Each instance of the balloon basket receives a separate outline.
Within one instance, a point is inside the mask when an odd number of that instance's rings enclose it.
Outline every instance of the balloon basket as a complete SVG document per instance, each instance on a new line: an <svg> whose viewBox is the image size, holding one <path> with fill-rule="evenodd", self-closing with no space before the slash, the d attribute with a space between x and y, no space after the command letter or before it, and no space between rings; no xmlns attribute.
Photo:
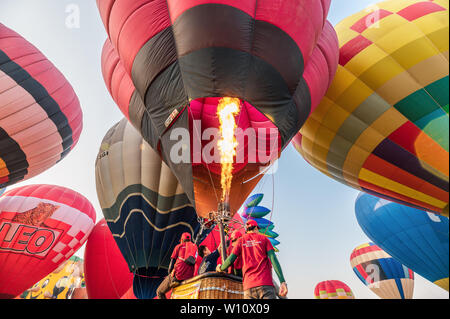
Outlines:
<svg viewBox="0 0 450 319"><path fill-rule="evenodd" d="M232 275L223 273L209 272L204 274L197 276L183 282L179 285L172 288L171 299L243 299L243 293L242 278Z"/></svg>

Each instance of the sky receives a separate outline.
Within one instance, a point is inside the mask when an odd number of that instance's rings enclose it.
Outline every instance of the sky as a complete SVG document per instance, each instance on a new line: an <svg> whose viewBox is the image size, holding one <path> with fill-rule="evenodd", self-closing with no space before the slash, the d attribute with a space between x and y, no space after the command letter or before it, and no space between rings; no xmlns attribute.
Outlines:
<svg viewBox="0 0 450 319"><path fill-rule="evenodd" d="M314 299L314 288L320 281L333 279L345 282L352 290L356 298L379 299L356 276L350 266L350 255L353 249L359 245L370 241L360 228L355 218L354 205L358 192L327 177L306 163L290 144L282 154L275 174L265 176L253 191L265 193L262 205L273 209L271 217L280 241L278 257L289 288L288 297L292 299ZM112 126L124 117L111 98L104 84L101 72L101 50L107 36L94 0L0 0L0 22L19 33L38 48L62 72L73 87L80 101L83 112L84 127L79 142L66 158L40 175L9 187L13 188L31 184L53 184L70 188L82 194L91 201L96 210L98 221L103 218L95 187L95 160L103 137ZM334 25L344 18L365 8L374 0L333 0L328 19ZM449 298L449 293L416 274L414 298L427 299ZM75 255L83 257L84 251L83 246ZM79 12L79 24L71 18Z"/></svg>

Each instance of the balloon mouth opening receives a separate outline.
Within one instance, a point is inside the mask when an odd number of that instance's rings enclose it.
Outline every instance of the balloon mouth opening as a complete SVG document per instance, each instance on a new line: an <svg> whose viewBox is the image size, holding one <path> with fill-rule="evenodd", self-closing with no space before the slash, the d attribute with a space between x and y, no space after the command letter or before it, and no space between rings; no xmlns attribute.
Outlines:
<svg viewBox="0 0 450 319"><path fill-rule="evenodd" d="M268 117L254 106L246 101L240 100L239 108L233 114L233 118L235 122L234 136L235 140L235 150L232 161L232 174L234 175L243 170L249 164L253 164L262 166L266 166L276 161L281 153L281 136L278 129ZM220 148L219 143L222 136L220 131L221 125L220 117L218 114L220 102L225 99L230 99L232 98L212 97L200 98L191 101L187 109L189 118L189 128L191 152L191 162L193 167L198 166L203 166L212 173L220 176L222 169ZM230 158L226 160L230 163Z"/></svg>
<svg viewBox="0 0 450 319"><path fill-rule="evenodd" d="M159 268L152 268L141 268L137 269L134 275L133 282L133 292L138 299L152 299L156 297L156 291L158 287L167 275L167 269Z"/></svg>

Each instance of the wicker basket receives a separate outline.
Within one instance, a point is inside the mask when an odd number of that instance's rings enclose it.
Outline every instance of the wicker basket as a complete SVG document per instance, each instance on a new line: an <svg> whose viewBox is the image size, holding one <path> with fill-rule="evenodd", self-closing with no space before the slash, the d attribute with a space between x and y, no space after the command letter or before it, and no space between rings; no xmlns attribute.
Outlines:
<svg viewBox="0 0 450 319"><path fill-rule="evenodd" d="M243 291L241 278L231 275L222 273L211 272L198 276L183 282L172 289L171 299L243 299Z"/></svg>

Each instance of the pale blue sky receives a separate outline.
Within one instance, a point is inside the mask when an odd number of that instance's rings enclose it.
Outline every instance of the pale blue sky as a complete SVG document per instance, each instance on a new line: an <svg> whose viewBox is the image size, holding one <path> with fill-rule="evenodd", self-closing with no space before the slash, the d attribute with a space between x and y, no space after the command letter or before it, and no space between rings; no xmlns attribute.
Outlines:
<svg viewBox="0 0 450 319"><path fill-rule="evenodd" d="M351 251L358 245L370 241L358 226L354 212L354 203L358 192L330 179L307 164L291 145L282 154L276 174L264 178L254 191L266 193L262 204L270 208L274 205L272 220L276 225L275 230L280 234L279 257L289 288L289 298L312 299L315 285L320 281L335 279L343 281L351 288L357 298L379 298L363 285L352 271L349 260ZM71 188L81 193L91 201L97 212L97 221L103 217L95 190L95 159L102 140L107 130L123 117L110 97L102 78L100 63L101 49L107 36L94 1L76 0L0 0L0 22L19 33L41 50L62 72L73 86L80 100L84 115L84 128L78 145L64 160L42 174L15 186L42 183L55 184ZM334 25L347 16L363 9L375 1L371 0L334 0L328 18ZM447 292L422 278L416 274L414 298L449 298ZM74 3L80 8L80 28L71 29L66 27L66 6ZM76 255L83 257L84 247Z"/></svg>

